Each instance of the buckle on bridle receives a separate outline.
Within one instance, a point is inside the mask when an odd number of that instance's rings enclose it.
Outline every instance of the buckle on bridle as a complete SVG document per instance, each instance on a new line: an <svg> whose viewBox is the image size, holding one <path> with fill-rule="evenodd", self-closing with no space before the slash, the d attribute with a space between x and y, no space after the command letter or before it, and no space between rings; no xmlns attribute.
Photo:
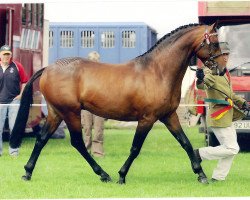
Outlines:
<svg viewBox="0 0 250 200"><path fill-rule="evenodd" d="M207 28L206 31L206 33L204 35L205 40L208 45L210 44L210 36L207 32Z"/></svg>

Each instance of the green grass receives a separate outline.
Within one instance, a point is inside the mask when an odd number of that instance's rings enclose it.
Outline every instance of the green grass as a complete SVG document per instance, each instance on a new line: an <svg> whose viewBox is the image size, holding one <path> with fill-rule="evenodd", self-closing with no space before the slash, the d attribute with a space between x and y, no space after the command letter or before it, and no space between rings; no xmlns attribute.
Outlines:
<svg viewBox="0 0 250 200"><path fill-rule="evenodd" d="M230 173L226 181L220 183L205 185L201 185L197 180L197 176L192 172L189 160L185 152L167 130L161 126L157 126L153 128L147 138L140 154L131 167L126 179L126 185L120 185L115 182L118 180L118 171L128 156L134 134L134 129L113 129L109 123L105 132L105 158L96 158L96 160L111 177L113 181L109 183L103 183L99 180L99 176L95 175L88 164L70 144L68 133L66 139L54 140L50 140L43 150L40 156L33 174L32 180L28 182L21 180L21 176L25 173L23 167L29 158L35 142L35 138L24 138L20 156L16 159L11 159L6 152L9 144L4 143L5 154L0 158L1 162L0 169L0 198L77 198L101 198L114 197L118 198L143 197L220 197L250 196L250 169L249 165L250 153L241 153L236 156ZM198 127L193 128L184 128L186 133L194 147L196 148L204 146L203 135L198 133ZM212 171L216 164L216 161L204 161L202 164L204 170L210 179Z"/></svg>

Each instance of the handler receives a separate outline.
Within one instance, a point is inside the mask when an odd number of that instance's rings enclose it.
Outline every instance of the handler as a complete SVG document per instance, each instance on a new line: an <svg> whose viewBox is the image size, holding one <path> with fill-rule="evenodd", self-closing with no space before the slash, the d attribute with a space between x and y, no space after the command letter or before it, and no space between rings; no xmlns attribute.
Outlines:
<svg viewBox="0 0 250 200"><path fill-rule="evenodd" d="M202 89L205 90L208 99L204 100L209 103L209 107L207 120L208 126L210 126L220 144L219 146L213 147L205 147L194 150L195 154L198 158L200 162L203 160L218 160L218 163L213 172L211 181L214 182L221 181L225 180L230 170L234 157L239 151L239 146L237 142L237 136L236 131L232 123L232 121L238 120L244 118L244 113L237 108L249 110L249 106L248 102L235 94L232 89L232 85L230 75L227 69L224 75L222 76L217 75L216 69L211 69L205 68L203 69L198 69L196 73L197 80L196 84L198 89ZM223 60L226 67L230 51L226 42L220 43L220 45L222 52Z"/></svg>

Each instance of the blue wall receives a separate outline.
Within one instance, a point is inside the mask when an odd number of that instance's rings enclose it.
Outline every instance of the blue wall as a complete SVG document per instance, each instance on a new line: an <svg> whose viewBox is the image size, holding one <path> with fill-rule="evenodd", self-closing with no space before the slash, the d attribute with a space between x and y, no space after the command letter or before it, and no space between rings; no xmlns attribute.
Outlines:
<svg viewBox="0 0 250 200"><path fill-rule="evenodd" d="M67 57L87 57L88 53L95 50L100 53L101 58L101 62L112 63L120 63L125 62L134 58L144 53L152 46L156 43L157 39L157 35L156 31L144 23L139 22L137 23L123 22L125 23L50 23L50 34L49 63L54 63L57 59ZM91 39L91 44L83 43L89 47L84 46L83 48L82 38L85 33L89 35L85 36L84 37L89 43ZM93 40L90 38L89 31L91 33Z"/></svg>

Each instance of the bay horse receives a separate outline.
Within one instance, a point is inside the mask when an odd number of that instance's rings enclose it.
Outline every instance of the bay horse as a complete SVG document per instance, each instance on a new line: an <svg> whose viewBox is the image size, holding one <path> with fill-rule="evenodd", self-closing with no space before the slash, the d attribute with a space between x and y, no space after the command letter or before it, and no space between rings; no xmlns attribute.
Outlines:
<svg viewBox="0 0 250 200"><path fill-rule="evenodd" d="M89 164L95 173L100 176L101 181L106 182L111 181L110 177L96 162L88 152L84 144L83 140L80 115L81 110L85 109L97 115L105 118L126 121L138 121L138 125L133 140L129 156L119 171L119 178L118 183L125 184L125 178L134 160L138 155L146 137L156 121L159 120L164 124L186 152L191 162L191 165L194 173L198 174L198 181L202 183L208 183L207 178L201 167L199 160L195 155L191 144L189 140L186 136L181 126L177 115L176 110L180 102L181 94L181 86L184 75L192 56L196 54L203 63L213 65L222 73L224 69L215 58L221 53L218 41L215 24L209 26L197 24L189 24L178 28L160 39L150 50L126 63L118 64L97 63L83 58L69 58L61 59L50 65L36 72L27 83L22 96L18 114L10 140L10 147L15 148L20 146L32 99L32 85L35 80L40 77L39 87L46 100L48 108L48 115L45 123L41 131L37 136L34 148L30 157L27 163L24 167L26 172L22 178L25 180L30 180L38 158L43 148L60 123L64 120L69 130L72 146L76 148Z"/></svg>

